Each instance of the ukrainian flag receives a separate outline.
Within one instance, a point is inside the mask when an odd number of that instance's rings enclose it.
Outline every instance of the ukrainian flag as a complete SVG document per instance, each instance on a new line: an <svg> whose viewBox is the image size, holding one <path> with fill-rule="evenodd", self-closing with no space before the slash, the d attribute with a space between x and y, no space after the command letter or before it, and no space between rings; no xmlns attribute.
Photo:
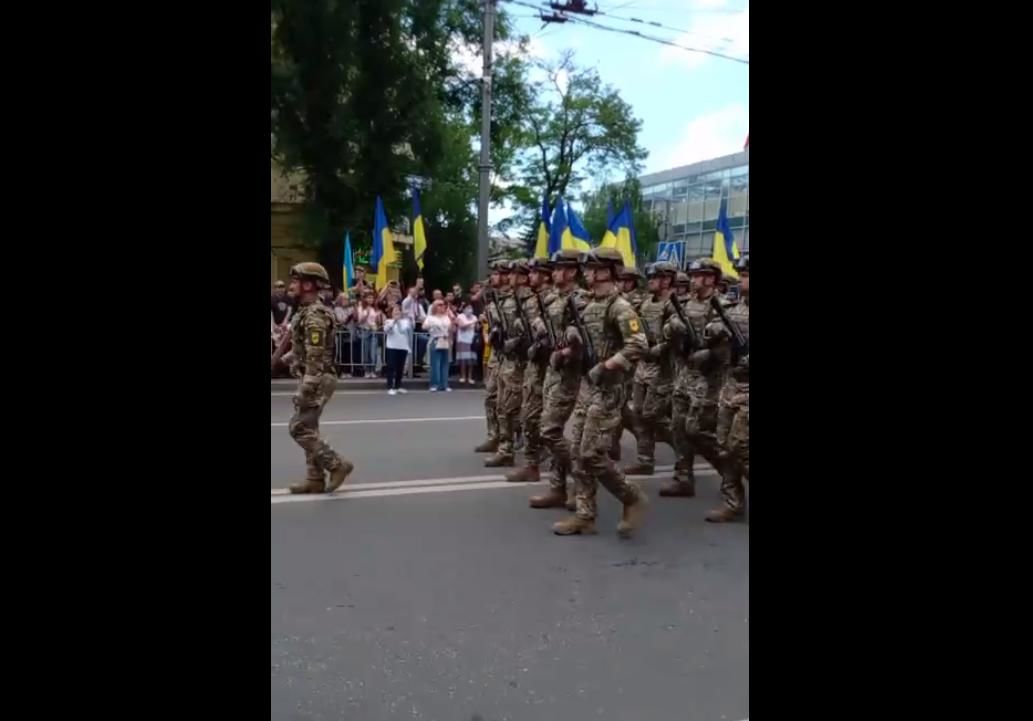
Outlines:
<svg viewBox="0 0 1033 721"><path fill-rule="evenodd" d="M614 248L621 252L624 262L624 268L636 268L635 258L637 249L635 241L631 209L629 203L625 203L621 211L612 219L599 247L605 247Z"/></svg>
<svg viewBox="0 0 1033 721"><path fill-rule="evenodd" d="M534 257L547 259L552 256L549 251L550 243L550 229L548 200L547 195L543 195L542 206L537 233L537 239Z"/></svg>
<svg viewBox="0 0 1033 721"><path fill-rule="evenodd" d="M347 290L351 288L354 280L354 271L352 255L352 250L350 240L350 232L346 231L346 235L344 243L344 258L343 267L344 283L343 290Z"/></svg>
<svg viewBox="0 0 1033 721"><path fill-rule="evenodd" d="M376 280L376 289L380 290L386 287L388 280L388 264L396 261L396 255L393 243L393 238L388 225L381 197L377 195L376 199L371 264Z"/></svg>
<svg viewBox="0 0 1033 721"><path fill-rule="evenodd" d="M415 259L419 269L422 271L424 267L424 256L427 245L418 189L414 187L412 193L414 249Z"/></svg>
<svg viewBox="0 0 1033 721"><path fill-rule="evenodd" d="M572 208L568 206L567 213L568 228L563 235L562 247L566 249L575 249L585 253L592 249L588 232L581 220Z"/></svg>
<svg viewBox="0 0 1033 721"><path fill-rule="evenodd" d="M562 248L564 235L569 233L567 226L567 216L565 206L562 197L558 197L554 209L549 229L548 250L548 257Z"/></svg>
<svg viewBox="0 0 1033 721"><path fill-rule="evenodd" d="M727 216L727 201L722 199L716 226L712 259L719 264L724 274L736 279L738 278L738 274L734 267L734 261L740 257L739 251L734 241L734 237Z"/></svg>

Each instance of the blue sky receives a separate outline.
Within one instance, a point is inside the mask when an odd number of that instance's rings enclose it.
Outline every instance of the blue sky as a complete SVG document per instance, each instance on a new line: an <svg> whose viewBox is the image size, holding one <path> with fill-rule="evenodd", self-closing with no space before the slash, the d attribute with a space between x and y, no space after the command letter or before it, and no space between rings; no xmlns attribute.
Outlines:
<svg viewBox="0 0 1033 721"><path fill-rule="evenodd" d="M518 31L531 37L531 53L539 57L553 58L566 47L575 50L577 64L595 67L604 81L614 85L644 123L639 141L650 153L645 172L653 172L741 150L748 131L748 65L667 46L634 37L570 23L544 25L529 8L502 1L507 12L516 17ZM749 58L749 0L594 0L602 14L587 19L602 25L641 32L669 39L683 45L719 51L732 56ZM618 20L615 16L632 17L658 22L689 33ZM537 5L542 0L526 0Z"/></svg>

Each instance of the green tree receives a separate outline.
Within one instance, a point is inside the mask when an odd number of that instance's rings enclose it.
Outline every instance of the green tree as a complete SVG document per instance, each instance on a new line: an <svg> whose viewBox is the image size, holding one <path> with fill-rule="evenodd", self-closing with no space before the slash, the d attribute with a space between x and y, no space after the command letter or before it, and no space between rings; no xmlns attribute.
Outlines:
<svg viewBox="0 0 1033 721"><path fill-rule="evenodd" d="M616 89L603 83L595 69L580 68L575 64L573 51L567 50L555 63L538 63L546 78L537 97L522 115L522 141L527 149L521 153L515 168L521 182L511 188L511 196L519 207L518 220L527 226L526 240L532 245L543 191L553 203L556 196L576 191L585 178L638 173L648 152L637 143L642 121L634 116L631 106L622 99Z"/></svg>
<svg viewBox="0 0 1033 721"><path fill-rule="evenodd" d="M391 225L410 214L408 187L415 178L428 181L422 202L429 239L428 256L450 272L461 272L476 245L476 223L468 223L476 193L475 159L471 156L480 80L458 64L456 50L480 41L481 9L478 0L272 0L272 111L273 158L285 169L305 172L306 239L321 250L321 260L330 267L339 266L342 259L344 229L351 229L353 248L369 250L375 196L382 196ZM523 63L516 57L502 57L495 70L498 124L492 126L498 150L492 153L500 167L507 167L511 119L526 93ZM496 35L501 41L510 37L509 20L500 12Z"/></svg>

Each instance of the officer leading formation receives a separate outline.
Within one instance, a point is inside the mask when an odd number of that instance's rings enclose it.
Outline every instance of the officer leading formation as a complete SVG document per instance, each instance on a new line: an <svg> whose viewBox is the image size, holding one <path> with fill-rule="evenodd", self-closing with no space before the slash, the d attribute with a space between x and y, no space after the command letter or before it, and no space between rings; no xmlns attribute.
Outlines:
<svg viewBox="0 0 1033 721"><path fill-rule="evenodd" d="M695 260L684 274L672 263L655 263L645 267L646 290L638 287L643 274L623 267L620 252L603 247L587 253L560 249L551 258L495 262L487 285L505 290L490 298L484 315L490 329L492 354L487 381L486 419L488 436L475 452L495 451L484 465L516 465L511 435L519 420L526 436L525 463L505 477L512 482L538 482L545 462L550 466L547 492L529 498L531 508L566 508L574 514L553 524L557 535L596 534L596 489L601 484L624 505L617 533L626 538L642 523L646 494L625 476L653 474L655 442L668 442L676 452L674 476L659 488L661 497L695 497L696 489L693 467L698 454L721 474L721 504L706 515L707 522L733 522L745 517L745 481L749 478L749 256L735 263L741 281L739 302L728 301L718 289L726 280L718 264L709 259ZM619 440L624 428L636 436L636 462L620 470L613 462L620 457ZM572 421L571 439L563 433L567 423Z"/></svg>

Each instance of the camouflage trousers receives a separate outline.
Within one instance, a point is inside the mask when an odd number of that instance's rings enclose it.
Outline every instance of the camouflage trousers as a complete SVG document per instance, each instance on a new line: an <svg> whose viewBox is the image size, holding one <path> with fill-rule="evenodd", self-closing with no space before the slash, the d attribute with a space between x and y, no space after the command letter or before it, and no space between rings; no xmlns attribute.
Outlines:
<svg viewBox="0 0 1033 721"><path fill-rule="evenodd" d="M514 457L514 438L519 426L520 411L523 398L523 385L526 361L516 357L504 357L497 374L498 397L497 414L499 433L498 456L510 458Z"/></svg>
<svg viewBox="0 0 1033 721"><path fill-rule="evenodd" d="M671 396L673 388L673 380L669 377L660 377L634 381L632 402L634 411L633 419L637 450L637 460L640 465L655 466L655 445L658 438L671 442L670 421Z"/></svg>
<svg viewBox="0 0 1033 721"><path fill-rule="evenodd" d="M487 436L487 440L497 440L499 436L499 427L497 415L498 393L497 377L500 363L493 351L490 359L485 368L485 383L486 396L484 401Z"/></svg>
<svg viewBox="0 0 1033 721"><path fill-rule="evenodd" d="M541 440L547 455L552 455L552 470L549 481L550 487L553 491L560 491L565 493L567 477L572 465L570 444L564 434L566 424L574 411L579 392L580 375L577 369L564 367L559 371L549 368L546 372L543 389L544 405L541 420Z"/></svg>
<svg viewBox="0 0 1033 721"><path fill-rule="evenodd" d="M523 384L522 401L520 412L520 422L525 438L524 452L526 464L538 466L541 459L542 444L541 425L544 406L544 387L547 365L533 362L528 362L525 368Z"/></svg>
<svg viewBox="0 0 1033 721"><path fill-rule="evenodd" d="M295 411L288 425L288 429L291 436L305 452L306 466L306 480L310 480L323 482L325 473L335 470L342 460L325 441L320 438L318 424L323 410L335 391L337 378L332 374L323 374L317 386L314 394L303 392L300 388L293 400Z"/></svg>
<svg viewBox="0 0 1033 721"><path fill-rule="evenodd" d="M683 389L676 387L672 396L672 410L671 425L672 445L675 451L676 459L674 478L679 481L687 482L694 478L693 470L695 459L695 454L687 434L686 425L691 405L691 396Z"/></svg>
<svg viewBox="0 0 1033 721"><path fill-rule="evenodd" d="M634 503L639 497L641 491L626 482L623 472L616 467L609 454L614 434L621 424L621 408L624 403L624 386L621 382L588 387L587 407L583 411L584 422L580 430L579 454L575 462L576 516L583 519L594 520L597 513L596 494L598 483L602 485L624 504ZM589 384L584 382L581 389Z"/></svg>
<svg viewBox="0 0 1033 721"><path fill-rule="evenodd" d="M635 416L634 409L632 405L633 391L633 372L628 374L624 382L625 396L625 402L621 409L621 427L616 430L613 443L614 451L619 451L621 439L625 430L631 433L637 438L635 427Z"/></svg>
<svg viewBox="0 0 1033 721"><path fill-rule="evenodd" d="M719 447L721 462L719 469L721 473L721 494L724 504L733 511L740 512L745 508L745 489L743 483L743 478L749 479L749 383L729 379L722 388L718 405L715 436Z"/></svg>

